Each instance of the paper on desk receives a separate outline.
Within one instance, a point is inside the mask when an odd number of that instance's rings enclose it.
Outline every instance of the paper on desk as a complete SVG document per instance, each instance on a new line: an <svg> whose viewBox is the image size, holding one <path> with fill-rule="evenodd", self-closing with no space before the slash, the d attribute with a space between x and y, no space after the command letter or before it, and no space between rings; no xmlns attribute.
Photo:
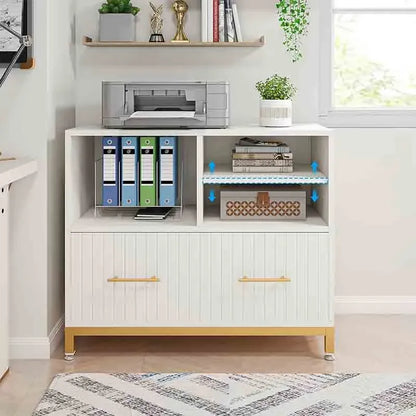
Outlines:
<svg viewBox="0 0 416 416"><path fill-rule="evenodd" d="M190 119L195 118L195 112L189 111L138 111L130 115L129 119L150 118L162 118L183 119L185 118Z"/></svg>

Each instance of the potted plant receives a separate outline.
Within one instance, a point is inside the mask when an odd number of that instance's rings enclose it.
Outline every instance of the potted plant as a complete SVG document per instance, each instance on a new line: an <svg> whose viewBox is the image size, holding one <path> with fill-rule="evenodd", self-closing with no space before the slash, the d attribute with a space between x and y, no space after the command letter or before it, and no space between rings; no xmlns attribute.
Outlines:
<svg viewBox="0 0 416 416"><path fill-rule="evenodd" d="M100 41L135 41L136 32L135 23L135 17L140 10L139 8L132 5L130 0L108 0L102 4L99 10L100 15L99 30L99 37Z"/></svg>
<svg viewBox="0 0 416 416"><path fill-rule="evenodd" d="M282 77L277 75L273 75L262 82L257 82L256 87L261 96L260 107L260 125L268 127L286 127L292 125L292 98L295 94L297 90L287 77Z"/></svg>

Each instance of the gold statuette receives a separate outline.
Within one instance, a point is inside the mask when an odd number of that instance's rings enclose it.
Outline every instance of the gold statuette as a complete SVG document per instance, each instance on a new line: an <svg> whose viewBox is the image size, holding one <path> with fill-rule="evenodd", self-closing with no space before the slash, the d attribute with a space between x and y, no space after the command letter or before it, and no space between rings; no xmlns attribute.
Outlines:
<svg viewBox="0 0 416 416"><path fill-rule="evenodd" d="M173 4L173 9L175 13L177 21L177 31L175 36L172 42L189 42L189 40L184 32L184 23L185 15L189 8L187 3L183 0L175 0Z"/></svg>

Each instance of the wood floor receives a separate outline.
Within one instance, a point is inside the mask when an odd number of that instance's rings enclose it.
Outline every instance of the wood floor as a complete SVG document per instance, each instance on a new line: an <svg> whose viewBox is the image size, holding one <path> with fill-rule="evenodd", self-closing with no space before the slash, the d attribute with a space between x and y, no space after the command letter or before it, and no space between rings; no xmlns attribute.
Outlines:
<svg viewBox="0 0 416 416"><path fill-rule="evenodd" d="M296 372L380 372L384 373L411 372L416 373L416 316L355 316L338 316L336 323L336 361L332 363L323 360L323 343L321 338L147 338L86 338L77 340L77 354L74 362L68 363L63 360L63 348L58 349L51 360L17 360L11 362L11 370L0 385L0 416L29 416L36 405L55 374L66 372L203 372L210 373L247 372L289 373Z"/></svg>

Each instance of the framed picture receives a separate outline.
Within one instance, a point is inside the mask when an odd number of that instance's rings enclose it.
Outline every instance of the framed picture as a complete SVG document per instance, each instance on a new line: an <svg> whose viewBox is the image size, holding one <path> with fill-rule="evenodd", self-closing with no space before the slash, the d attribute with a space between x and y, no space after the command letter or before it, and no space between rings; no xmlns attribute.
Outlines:
<svg viewBox="0 0 416 416"><path fill-rule="evenodd" d="M30 0L0 0L0 21L9 25L12 29L21 34L25 35L29 34L29 30L32 28L29 20L30 16ZM20 46L19 40L4 29L0 28L0 64L6 64L10 62L14 54ZM20 57L17 63L22 63L27 62L30 54L30 51L26 48Z"/></svg>

